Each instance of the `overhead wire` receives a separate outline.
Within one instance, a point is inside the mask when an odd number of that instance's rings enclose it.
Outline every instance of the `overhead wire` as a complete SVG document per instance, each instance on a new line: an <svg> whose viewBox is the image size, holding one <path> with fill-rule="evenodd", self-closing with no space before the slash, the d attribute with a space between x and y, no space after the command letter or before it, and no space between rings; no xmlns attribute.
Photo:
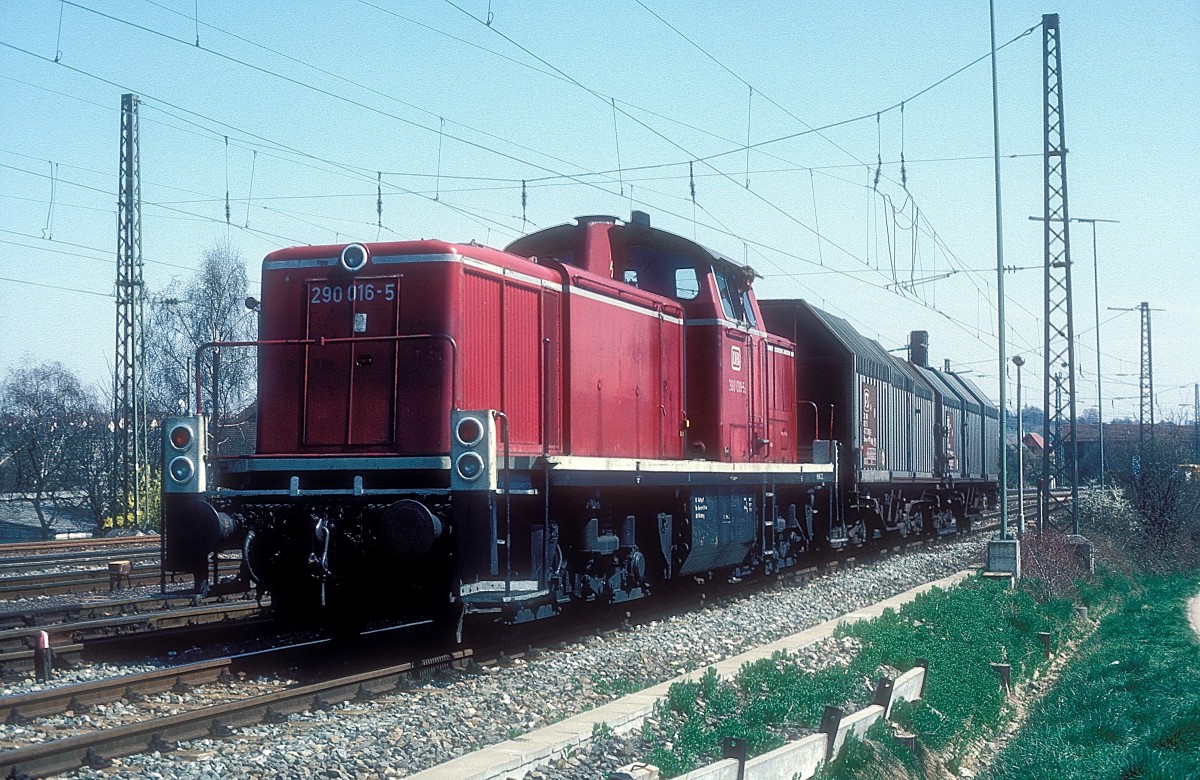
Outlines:
<svg viewBox="0 0 1200 780"><path fill-rule="evenodd" d="M119 21L130 24L133 26L139 28L137 29L142 29L157 35L160 35L164 37L169 38L172 40L178 40L173 37L174 36L169 36L154 30L145 27L141 25L137 25L136 23L130 23L107 14L104 14L100 12L94 11L94 9L89 9L76 3L72 3L73 6L78 7L82 9L90 11L94 13L98 13L102 16ZM300 83L293 79L281 74L277 74L272 71L266 70L268 69L263 69L248 63L244 63L243 61L239 60L236 58L228 57L228 55L221 55L219 56L224 56L226 58L247 66L248 67L255 68L255 69L270 73L286 80L292 81L294 83ZM555 173L556 176L565 176L579 183L587 183L585 182L580 181L578 176L574 176L567 174L563 174ZM18 47L11 46L10 44L5 44L7 45L11 48L15 49L19 51L22 51L27 54L33 54L30 52L28 52ZM180 107L172 106L180 110L181 110L185 111L194 115L199 115L189 111L187 109L183 109ZM569 80L573 83L577 84L582 87L583 86L573 79L569 77L568 76L568 80ZM411 123L411 120L410 123L415 125L419 127L423 127L418 123ZM717 171L715 173L722 175L726 175L721 172ZM368 109L371 110L377 110L378 112L378 109L371 109L367 106L363 106ZM853 253L846 252L849 254L853 257ZM928 91L926 90L925 90L920 93L917 94L923 94L924 91ZM361 104L356 102L356 105L363 105ZM400 121L404 121L401 117L400 119L399 117ZM747 144L748 148L751 144ZM79 70L77 69L71 68L74 70ZM311 87L309 88L313 88L309 85L305 85ZM540 61L544 62L546 61L542 60ZM85 74L88 75L93 75L91 74ZM528 52L527 48L525 50ZM39 56L37 55L32 55L35 56ZM350 102L354 102L356 101L352 101ZM172 105L170 104L168 103L168 105ZM515 44L518 45L519 47L519 44ZM453 5L453 3L450 4ZM69 67L71 66L66 66ZM614 104L615 106L615 101ZM385 113L387 112L382 112ZM429 128L424 128L427 129ZM495 150L490 150L493 151Z"/></svg>
<svg viewBox="0 0 1200 780"><path fill-rule="evenodd" d="M941 241L940 236L935 236L935 240ZM618 171L622 170L621 166L618 164ZM704 175L720 175L715 173L713 174L701 174ZM818 234L818 245L819 247L820 238ZM811 167L809 170L811 175L813 169ZM917 220L918 227L920 224L920 220ZM903 110L903 106L901 106L901 110ZM903 150L901 154L903 155ZM903 159L902 164L903 166ZM248 204L249 206L249 201Z"/></svg>
<svg viewBox="0 0 1200 780"><path fill-rule="evenodd" d="M212 123L224 130L231 130L242 133L275 148L284 149L307 159L340 167L346 174L355 173L361 178L367 178L367 168L356 168L343 163L337 163L272 140L258 134L240 129L230 124L147 94L142 92L142 107L148 106L150 100ZM135 91L128 87L83 69L64 63L56 63L56 65L126 92ZM0 40L0 47L7 48L45 62L51 62L49 58L7 42ZM476 214L467 209L440 201L443 206L483 225L488 224ZM205 127L198 122L177 116L174 117L200 128ZM421 196L405 188L388 184L399 191ZM292 243L306 243L300 240ZM428 200L433 201L432 196Z"/></svg>
<svg viewBox="0 0 1200 780"><path fill-rule="evenodd" d="M59 291L78 293L109 298L115 298L114 293L103 293L91 290L69 287L47 283L0 276L0 281L3 281Z"/></svg>
<svg viewBox="0 0 1200 780"><path fill-rule="evenodd" d="M8 229L0 228L0 233L11 235L36 241L45 241L52 244L66 246L102 254L105 257L97 257L68 252L52 247L40 246L36 244L26 244L0 239L1 242L16 246L97 261L107 263L111 262L115 251L111 249L103 249L87 245L56 239L43 239L34 235ZM199 268L177 264L150 258L143 261L147 264L155 265L195 273Z"/></svg>
<svg viewBox="0 0 1200 780"><path fill-rule="evenodd" d="M436 133L474 148L547 172L554 172L549 168L530 160L514 156L494 147L478 143L454 134L444 133L444 118L431 111L309 63L296 57L227 31L220 31L240 41L264 50L289 61L314 70L332 78L394 101L406 107L438 119L441 127L436 130L420 123L358 100L225 53L210 47L202 47L200 50L227 61L328 97L417 128ZM66 4L109 20L176 43L191 46L189 42L148 26L104 12L70 0L63 0ZM481 129L458 123L462 127L487 137L548 158L563 164L569 163L552 155L512 141Z"/></svg>
<svg viewBox="0 0 1200 780"><path fill-rule="evenodd" d="M748 88L752 100L755 89L753 85L722 62L694 40L688 36L641 0L635 2L712 61ZM909 98L900 101L898 105L901 115L901 147L900 160L901 186L907 191L907 171L904 146L905 134L904 116L906 103L919 96L986 58L991 54L983 56ZM877 165L873 187L877 189L882 172L881 139L879 132L881 115L887 111L894 110L896 105L875 112L877 128ZM927 231L935 240L935 247L940 245L943 251L951 257L955 257L936 230L925 217ZM772 104L809 129L813 129L807 123L769 97L765 97ZM1003 45L1001 49L1033 32L1041 25L1035 25ZM749 160L750 142L748 121L746 156L747 166L746 187L749 187ZM917 233L915 229L912 235L914 264L918 249ZM835 143L833 144L861 164L861 160L848 150ZM914 220L919 227L920 222L914 202ZM821 239L818 225L817 230L817 246L821 249ZM990 301L990 297L976 286L977 291ZM816 215L815 186L813 190L814 204L814 216ZM818 133L823 139L832 141L822 133Z"/></svg>
<svg viewBox="0 0 1200 780"><path fill-rule="evenodd" d="M404 119L388 112L383 112L379 110L361 103L361 102L352 100L341 96L334 95L327 91L313 85L302 82L272 70L258 66L235 57L211 50L205 50L223 58L264 73L267 73L276 77L281 78L294 84L297 84L317 91L330 96L342 99L364 108L368 110L373 110L384 114L392 117L400 121L406 121L419 127L423 127L418 123L414 123L409 120ZM177 38L153 29L144 25L142 25L108 14L107 14L77 3L70 2L70 0L63 0L66 2L72 5L72 6L98 15L123 24L126 24L135 28L173 41L184 43L184 42ZM565 77L571 82L581 87L587 89L579 82L564 72L552 65L545 60L539 57L532 52L528 49L513 41L510 37L500 33L504 38L515 45L516 45L524 51L537 59ZM268 49L281 56L285 56L294 61L307 65L308 64L296 58L285 55L274 50ZM779 209L780 212L797 222L807 229L812 230L807 225L803 225L803 223L796 220L781 209ZM341 78L336 75L322 69L317 68L321 71L337 78ZM495 153L504 154L502 152L498 152L498 150L491 149L490 147L481 147L490 150ZM247 39L238 37L239 39L244 40L254 45L258 45L262 48L268 48L266 47L262 47L258 44L255 44ZM458 6L452 2L450 2L450 6L451 5L462 10L460 6ZM438 193L435 193L434 200L440 200ZM751 100L753 96L753 87L750 87ZM748 156L749 150L749 137L748 135L747 152ZM831 241L834 246L838 246L838 248L842 248L836 243ZM928 88L917 94L922 94L930 88ZM747 131L749 134L749 121L747 124ZM747 157L747 167L749 158ZM613 102L613 106L615 107L615 102ZM490 29L495 29L489 26ZM1037 28L1031 28L1032 30ZM313 65L308 67L314 67ZM853 257L852 253L847 253L852 255Z"/></svg>
<svg viewBox="0 0 1200 780"><path fill-rule="evenodd" d="M543 64L551 68L560 73L572 83L597 97L602 97L599 93L584 85L576 79L563 71L559 68L538 55L509 36L489 25L488 28L497 34ZM990 55L983 55L981 57L940 80L934 84L919 91L913 96L886 109L876 112L877 115L891 110L905 102L910 101L926 93L931 89L941 84L975 64L985 59ZM762 197L758 196L763 202L780 213L784 217L789 219L799 225L806 230L813 231L813 229L794 217L795 216ZM644 127L657 135L664 140L685 152L688 151L671 139L664 136L653 128L641 123ZM1040 22L1039 25L1035 25L998 48L1003 48L1020 39L1030 34L1040 26ZM475 17L459 5L451 0L443 0L449 5L455 8L469 17L475 20ZM858 259L853 253L846 249L836 242L829 240L831 244L853 258ZM696 161L705 162L710 159L715 159L718 155L711 155L707 157L698 157ZM748 137L746 146L747 154L752 147ZM729 175L715 169L713 170L720 175L730 178ZM921 303L927 308L931 308L926 301ZM794 134L786 137L796 137L802 134ZM751 95L753 94L752 87L747 86L751 89ZM758 146L760 144L756 144L752 146ZM823 129L818 127L816 130ZM739 151L735 149L730 151ZM722 154L728 154L728 152Z"/></svg>

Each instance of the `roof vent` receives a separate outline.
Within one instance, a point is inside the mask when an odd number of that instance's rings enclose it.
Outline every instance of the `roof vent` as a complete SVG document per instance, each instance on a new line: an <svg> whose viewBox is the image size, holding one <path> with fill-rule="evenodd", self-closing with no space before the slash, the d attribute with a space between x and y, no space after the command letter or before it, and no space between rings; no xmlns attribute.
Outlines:
<svg viewBox="0 0 1200 780"><path fill-rule="evenodd" d="M650 217L648 213L640 210L632 210L630 218L630 224L638 225L644 227L650 227Z"/></svg>
<svg viewBox="0 0 1200 780"><path fill-rule="evenodd" d="M605 224L615 224L618 220L616 216L602 215L587 215L576 217L576 223L581 226L583 225L600 223Z"/></svg>
<svg viewBox="0 0 1200 780"><path fill-rule="evenodd" d="M910 332L909 349L909 358L910 362L919 367L928 367L928 357L929 335L927 331L922 331L918 330Z"/></svg>

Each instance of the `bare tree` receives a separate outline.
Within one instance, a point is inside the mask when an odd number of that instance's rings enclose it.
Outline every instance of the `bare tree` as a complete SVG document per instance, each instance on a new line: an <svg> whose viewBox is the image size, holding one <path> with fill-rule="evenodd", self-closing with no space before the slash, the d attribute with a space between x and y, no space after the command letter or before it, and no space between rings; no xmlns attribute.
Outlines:
<svg viewBox="0 0 1200 780"><path fill-rule="evenodd" d="M104 404L102 411L100 406L78 422L76 434L72 445L74 456L72 467L72 482L76 490L77 499L75 503L100 529L111 523L110 488L109 476L112 466L113 444L110 404Z"/></svg>
<svg viewBox="0 0 1200 780"><path fill-rule="evenodd" d="M0 418L4 420L3 453L0 460L7 459L12 463L10 488L29 501L38 519L43 539L50 538L57 508L63 504L76 502L79 466L96 455L78 447L81 432L104 418L97 397L83 388L77 376L57 362L36 364L27 359L19 368L11 369L0 388Z"/></svg>
<svg viewBox="0 0 1200 780"><path fill-rule="evenodd" d="M1192 458L1192 428L1177 425L1169 420L1156 426L1156 434L1137 445L1114 448L1111 459L1114 481L1121 486L1132 507L1132 526L1131 551L1139 555L1151 570L1166 571L1192 568L1200 561L1200 485L1182 465Z"/></svg>
<svg viewBox="0 0 1200 780"><path fill-rule="evenodd" d="M149 405L152 415L177 414L190 406L195 394L194 380L196 348L207 343L219 341L243 341L255 338L257 325L255 315L245 308L248 285L246 265L238 250L227 243L218 243L203 253L201 268L188 280L175 279L159 294L151 297L145 344L148 379ZM222 414L238 413L254 399L255 353L249 348L223 349L219 359L219 387L215 388L216 400ZM213 377L214 350L203 351L199 366L205 405L211 406L214 398Z"/></svg>

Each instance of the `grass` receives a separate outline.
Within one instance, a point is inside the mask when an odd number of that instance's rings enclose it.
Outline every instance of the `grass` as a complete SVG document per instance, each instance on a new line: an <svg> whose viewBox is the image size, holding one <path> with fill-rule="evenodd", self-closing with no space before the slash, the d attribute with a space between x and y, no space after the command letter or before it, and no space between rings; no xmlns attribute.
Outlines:
<svg viewBox="0 0 1200 780"><path fill-rule="evenodd" d="M925 777L930 773L925 771L926 765L923 759L929 752L919 745L916 753L891 740L891 727L881 719L869 728L863 741L852 735L848 736L840 753L830 762L819 767L814 780L841 780L848 777L857 780L892 780L909 777Z"/></svg>
<svg viewBox="0 0 1200 780"><path fill-rule="evenodd" d="M645 740L658 746L645 758L671 777L719 757L723 737L745 737L751 754L760 754L780 745L801 728L815 731L826 704L855 710L869 702L880 668L910 669L918 657L928 658L930 671L923 702L911 708L901 708L898 716L931 747L955 749L961 733L995 730L1003 718L1004 698L990 662L1006 659L1012 666L1014 680L1024 679L1045 662L1037 631L1059 631L1070 622L1071 604L1062 601L1040 606L1028 595L976 577L951 590L933 589L898 610L889 610L875 620L840 628L838 634L857 637L862 646L849 665L808 671L795 656L781 654L744 666L733 680L720 680L711 669L697 681L673 685L642 732Z"/></svg>
<svg viewBox="0 0 1200 780"><path fill-rule="evenodd" d="M1075 658L1065 667L1057 685L1033 709L1024 728L993 763L987 780L1070 780L1076 778L1167 779L1200 778L1200 645L1185 618L1184 603L1200 586L1200 576L1195 573L1129 580L1107 579L1107 587L1123 598L1119 607L1103 619L1099 628L1080 648Z"/></svg>
<svg viewBox="0 0 1200 780"><path fill-rule="evenodd" d="M592 684L593 689L596 693L617 699L640 691L656 683L653 679L641 677L629 677L619 676L612 679L597 678Z"/></svg>

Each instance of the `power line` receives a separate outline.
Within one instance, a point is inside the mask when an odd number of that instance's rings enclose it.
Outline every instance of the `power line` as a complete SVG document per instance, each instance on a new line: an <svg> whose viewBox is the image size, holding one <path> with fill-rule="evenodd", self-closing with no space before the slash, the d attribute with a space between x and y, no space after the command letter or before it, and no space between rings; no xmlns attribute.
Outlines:
<svg viewBox="0 0 1200 780"><path fill-rule="evenodd" d="M439 113L404 100L396 96L313 64L295 56L263 44L228 30L206 22L198 22L203 26L221 33L234 39L341 82L394 102L435 119L440 123L446 121ZM465 123L452 120L452 123L483 136L547 158L561 164L570 165L569 161L546 152L517 142ZM145 0L150 4L175 15L191 19L187 15L152 0ZM207 47L205 50L223 57L227 56ZM170 40L187 43L167 35ZM92 9L84 9L97 13L101 13ZM240 65L242 61L235 59Z"/></svg>
<svg viewBox="0 0 1200 780"><path fill-rule="evenodd" d="M201 51L262 74L270 76L337 101L345 103L427 132L437 133L438 129L432 128L410 119L280 72L258 65L211 48L200 47ZM67 0L61 0L66 4L109 20L191 48L196 48L191 42L168 34L150 27ZM558 173L547 167L486 145L475 142L458 135L446 133L446 137L473 148L490 153L508 160L548 172ZM435 116L437 115L402 101L397 101L411 108ZM301 63L288 55L280 55ZM322 70L326 75L334 75Z"/></svg>
<svg viewBox="0 0 1200 780"><path fill-rule="evenodd" d="M293 78L280 74L274 72L251 64L238 59L227 55L223 55L216 53L220 56L231 61L244 65L253 69L261 71L276 76L292 83L307 87L311 89L315 89L323 94L329 94L328 92L320 89L312 87L312 86ZM72 4L84 10L87 10L101 15L119 22L129 24L134 27L145 30L153 34L183 43L188 43L189 46L191 44L172 37L146 27L139 25L133 23L125 22L125 20L121 20L116 17L112 17L106 14L94 11L83 6L78 6L78 4ZM411 120L406 120L400 117L394 117L396 116L388 113L389 112L384 112L361 103L357 101L350 100L349 102L363 107L370 110L390 116L399 120L420 128L428 130L432 129L423 126L418 123L411 122ZM754 194L766 204L770 206L778 211L786 217L791 220L795 222L806 229L811 231L812 229L800 221L795 219L795 217L791 215L787 212L756 193ZM195 116L198 116L206 120L225 127L233 127L226 123L215 120L209 117L205 117L201 114L187 110L169 103L162 101L166 105L170 105L178 110L184 111ZM575 182L595 187L599 189L605 189L602 187L598 187L596 185L582 180L579 175L573 176L569 174L561 174L554 172L556 176L565 177L570 179ZM80 69L58 63L59 64L64 66L73 71L82 73L91 77L96 78L106 83L113 84L107 80L86 72ZM674 143L671 139L667 138L657 131L641 122L635 119L637 121L644 126L646 126L648 130L650 130L665 140L680 148L681 150L686 152L687 150ZM12 45L10 44L3 44L7 47L38 58L45 60L48 58L41 57L33 53ZM293 152L299 153L311 159L316 159L320 160L322 159L318 157L305 153L299 152L284 145L279 145L288 149ZM256 135L251 133L250 135L271 144L277 143L272 141L261 136ZM789 255L796 258L806 262L812 262L805 259L795 255L791 253L784 253L785 255ZM509 155L504 155L503 153L499 153L503 156L507 156L509 159L513 159L523 163L528 164L528 161L522 161ZM857 260L858 258L852 253L839 246L842 250L851 257ZM578 84L581 88L588 89L581 84L568 76L567 78L573 83ZM522 47L513 40L513 44L516 45L526 51L532 56L537 56L532 54L529 50ZM483 145L475 145L481 148L494 152L497 151ZM838 246L836 242L831 239L825 238L826 241L832 245ZM722 232L738 237L733 232L727 229ZM190 212L186 212L178 209L173 210L184 214L190 214ZM469 214L465 210L457 209L460 214ZM354 172L361 174L366 169L358 169ZM729 177L722 172L716 171L718 175L726 176L727 179ZM330 94L330 96L340 99L346 100L345 98L341 98L338 96ZM339 165L326 160L321 161L328 164L332 164ZM270 233L264 235L274 236L278 238L279 236ZM926 308L930 308L927 303L922 303ZM540 167L544 170L549 170L544 168L544 166L533 166L536 167ZM411 194L418 194L411 191L407 191ZM249 232L262 232L260 231L253 231L253 230ZM347 168L348 171L353 169ZM205 217L197 217L203 219ZM545 62L544 59L540 61ZM120 86L115 84L114 84L114 86ZM304 243L302 242L295 242L298 243ZM213 221L219 221L214 219ZM241 132L246 132L244 131L238 131ZM286 240L292 240L290 239L285 239ZM558 71L561 73L563 71ZM607 192L609 190L604 190ZM874 285L877 287L879 285Z"/></svg>
<svg viewBox="0 0 1200 780"><path fill-rule="evenodd" d="M592 95L603 100L604 96L579 81L528 48L489 24L484 24L490 30L538 61L560 73L572 83ZM747 188L746 191L782 216L817 236L818 241L825 237L789 212L755 191ZM898 107L924 94L977 63L989 57L990 53L984 55L933 84L919 91L905 101L901 101L886 109L859 118L875 116ZM705 157L694 157L694 162L702 162L711 167L719 175L736 184L730 175L713 167L709 161L723 155L740 151L742 147L747 150L761 144L750 145L749 140L745 146L722 153ZM626 115L665 141L685 152L689 152L676 142L627 113ZM866 263L859 258L855 254L831 239L825 238L827 242L853 259ZM477 22L481 21L452 0L445 0L446 3ZM1038 29L1038 23L999 48L1003 48ZM925 307L938 312L926 302L918 301ZM816 132L824 128L816 128L805 132ZM799 133L786 137L796 137L806 133ZM905 297L901 291L895 290L901 297ZM962 327L961 323L955 323Z"/></svg>
<svg viewBox="0 0 1200 780"><path fill-rule="evenodd" d="M312 85L265 68L258 66L235 57L211 50L205 49L215 55L228 60L252 69L261 72L271 75L297 85L305 87L316 91L322 94L354 104L367 110L374 111L393 118L399 121L407 123L425 130L433 131L432 129L395 115L367 105L363 103L331 93L318 87ZM63 0L73 6L78 8L98 15L116 22L130 26L148 33L162 37L172 41L190 45L190 43L145 26L98 11L76 3L70 3L69 0ZM555 70L572 83L577 85L582 88L587 89L579 82L536 55L527 48L501 33L498 33L512 44L517 46L527 53ZM779 208L765 199L760 197L763 201L777 210L783 215L787 217L806 229L812 231L812 228L806 225L789 214L784 210ZM483 145L475 144L470 144L479 148L508 157L510 159L528 164L532 164L528 161L523 161L499 151ZM648 126L635 119L637 121L645 127L674 145L680 146ZM554 174L557 176L565 176L579 183L589 184L583 181L577 176L572 176L568 174ZM831 239L825 239L831 244L841 249L852 257L854 257L853 253L850 253ZM315 68L320 71L336 77L336 74L332 74L322 69ZM288 57L291 59L302 64L307 64L295 58ZM264 47L269 51L277 53L275 50ZM10 45L10 48L14 48L20 51L25 51ZM461 7L454 6L461 11ZM248 40L236 36L241 40ZM591 90L588 90L594 94L598 94ZM358 82L350 82L356 84ZM286 57L288 55L281 55ZM952 76L957 74L950 74ZM31 54L31 52L25 52ZM928 91L928 89L923 91ZM379 94L384 94L376 92Z"/></svg>
<svg viewBox="0 0 1200 780"><path fill-rule="evenodd" d="M103 293L85 289L73 288L45 283L6 277L0 277L0 281L4 281L27 285L42 288L90 295L108 298L116 297L111 293Z"/></svg>

